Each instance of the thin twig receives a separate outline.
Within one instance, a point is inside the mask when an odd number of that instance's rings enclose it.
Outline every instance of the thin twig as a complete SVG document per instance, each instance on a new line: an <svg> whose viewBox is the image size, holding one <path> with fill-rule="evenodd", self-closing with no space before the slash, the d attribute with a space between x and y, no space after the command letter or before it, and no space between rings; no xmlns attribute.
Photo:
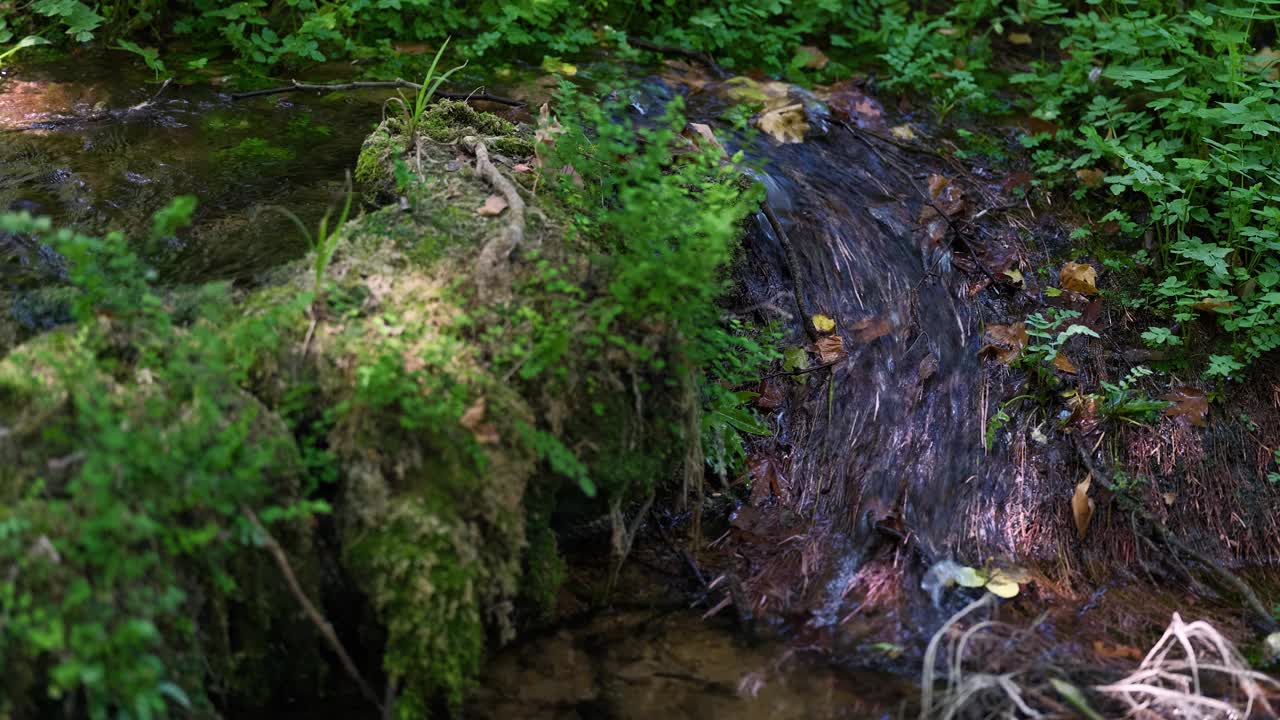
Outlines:
<svg viewBox="0 0 1280 720"><path fill-rule="evenodd" d="M662 45L639 38L628 37L626 41L628 45L662 54L681 56L707 66L719 79L729 76L716 62L710 54L673 46Z"/></svg>
<svg viewBox="0 0 1280 720"><path fill-rule="evenodd" d="M806 374L832 367L840 362L839 360L829 362L797 370L785 370L767 374L759 378L754 382L759 382L781 376L797 376Z"/></svg>
<svg viewBox="0 0 1280 720"><path fill-rule="evenodd" d="M811 325L810 316L806 309L800 284L801 277L798 257L787 233L768 200L764 199L761 203L761 208L767 220L782 246L788 270L791 275L794 299L803 325L810 339L816 341L817 337L815 329Z"/></svg>
<svg viewBox="0 0 1280 720"><path fill-rule="evenodd" d="M331 92L359 89L372 89L401 88L417 91L423 88L420 84L398 78L392 81L357 81L335 84L311 84L292 80L289 85L230 94L231 99L238 100L300 91ZM518 100L485 93L456 93L436 91L434 97L454 100L471 101L483 101L515 107L521 107L526 104Z"/></svg>
<svg viewBox="0 0 1280 720"><path fill-rule="evenodd" d="M332 626L309 599L301 587L283 549L262 524L252 509L242 505L242 513L263 539L264 546L272 556L296 600L335 653L348 674L359 687L363 695L383 713L383 705L370 685L364 680L355 664L337 636Z"/></svg>

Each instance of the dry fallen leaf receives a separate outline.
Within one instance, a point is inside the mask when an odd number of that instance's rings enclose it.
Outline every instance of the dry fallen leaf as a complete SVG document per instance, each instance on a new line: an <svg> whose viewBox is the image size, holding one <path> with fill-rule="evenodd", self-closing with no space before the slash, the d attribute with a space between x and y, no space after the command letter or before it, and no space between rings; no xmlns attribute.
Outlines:
<svg viewBox="0 0 1280 720"><path fill-rule="evenodd" d="M756 126L761 130L779 142L785 144L793 144L802 143L809 128L802 104L794 103L769 109L759 115L756 121Z"/></svg>
<svg viewBox="0 0 1280 720"><path fill-rule="evenodd" d="M1010 278L1013 284L1020 286L1023 286L1025 282L1023 274L1018 269L1005 269L1002 274Z"/></svg>
<svg viewBox="0 0 1280 720"><path fill-rule="evenodd" d="M1075 174L1078 180L1087 188L1098 188L1103 184L1104 172L1101 170L1090 168L1081 168L1076 170Z"/></svg>
<svg viewBox="0 0 1280 720"><path fill-rule="evenodd" d="M1131 646L1117 644L1110 646L1100 640L1094 640L1093 643L1094 650L1096 655L1102 658L1113 659L1129 659L1135 661L1141 661L1144 657L1143 651Z"/></svg>
<svg viewBox="0 0 1280 720"><path fill-rule="evenodd" d="M1191 305L1193 309L1203 312L1214 312L1220 314L1229 314L1234 313L1235 309L1230 302L1224 299L1219 299L1214 298L1200 301Z"/></svg>
<svg viewBox="0 0 1280 720"><path fill-rule="evenodd" d="M708 125L701 123L689 123L688 128L705 141L719 150L722 156L727 156L728 154L724 147L715 136L714 132Z"/></svg>
<svg viewBox="0 0 1280 720"><path fill-rule="evenodd" d="M486 401L482 396L470 405L458 421L463 427L472 432L478 442L482 444L497 444L500 440L496 426L491 423L484 422L486 411Z"/></svg>
<svg viewBox="0 0 1280 720"><path fill-rule="evenodd" d="M906 124L901 125L890 128L890 132L892 136L898 139L906 141L914 140L916 136L910 125Z"/></svg>
<svg viewBox="0 0 1280 720"><path fill-rule="evenodd" d="M1096 284L1097 272L1091 265L1081 263L1067 262L1060 271L1060 283L1063 289L1077 292L1087 295L1097 294Z"/></svg>
<svg viewBox="0 0 1280 720"><path fill-rule="evenodd" d="M483 205L475 211L477 215L488 217L496 216L502 213L508 206L507 201L501 195L493 194L487 197Z"/></svg>
<svg viewBox="0 0 1280 720"><path fill-rule="evenodd" d="M1076 367L1065 355L1060 352L1053 358L1053 366L1058 370L1068 374L1075 375L1079 372Z"/></svg>
<svg viewBox="0 0 1280 720"><path fill-rule="evenodd" d="M963 191L948 178L939 174L931 174L928 178L928 186L929 194L933 204L933 208L949 217L953 217L964 209L964 198Z"/></svg>
<svg viewBox="0 0 1280 720"><path fill-rule="evenodd" d="M761 409L772 410L779 408L783 403L785 399L785 395L782 384L775 379L769 379L761 382L759 390L759 397L756 398L755 405Z"/></svg>
<svg viewBox="0 0 1280 720"><path fill-rule="evenodd" d="M832 334L834 335L825 335L818 338L815 343L815 348L821 364L830 364L847 356L843 346L843 341L841 336Z"/></svg>
<svg viewBox="0 0 1280 720"><path fill-rule="evenodd" d="M533 168L531 165L524 163L520 163L512 167L512 172L517 173L528 173L533 172Z"/></svg>
<svg viewBox="0 0 1280 720"><path fill-rule="evenodd" d="M1162 498L1166 505L1170 507L1177 501L1178 495L1176 492L1166 492L1162 494Z"/></svg>
<svg viewBox="0 0 1280 720"><path fill-rule="evenodd" d="M1174 403L1165 409L1164 414L1186 424L1202 427L1206 425L1205 419L1209 409L1208 399L1204 391L1193 386L1185 385L1172 388L1170 393L1161 398Z"/></svg>
<svg viewBox="0 0 1280 720"><path fill-rule="evenodd" d="M820 333L829 333L833 331L836 325L834 319L824 314L814 314L811 319L814 329Z"/></svg>
<svg viewBox="0 0 1280 720"><path fill-rule="evenodd" d="M881 337L889 334L893 331L893 327L888 318L882 316L876 317L865 318L854 323L850 328L857 333L857 338L860 342L865 343L870 342Z"/></svg>
<svg viewBox="0 0 1280 720"><path fill-rule="evenodd" d="M1094 502L1088 495L1092 477L1090 473L1083 481L1076 485L1071 502L1072 511L1079 539L1083 541L1088 529L1094 509Z"/></svg>
<svg viewBox="0 0 1280 720"><path fill-rule="evenodd" d="M1015 45L1029 45L1032 43L1032 39L1030 35L1026 33L1009 33L1007 36L1009 43Z"/></svg>
<svg viewBox="0 0 1280 720"><path fill-rule="evenodd" d="M770 495L783 498L783 486L785 479L779 459L768 453L759 453L749 456L746 462L747 469L753 482L751 504L758 505Z"/></svg>
<svg viewBox="0 0 1280 720"><path fill-rule="evenodd" d="M802 61L802 67L806 69L821 70L826 67L829 61L828 57L820 50L816 47L812 46L800 46L797 50L797 60Z"/></svg>
<svg viewBox="0 0 1280 720"><path fill-rule="evenodd" d="M1010 325L988 325L986 329L986 344L980 349L979 353L990 353L1002 364L1008 365L1015 361L1028 342L1029 338L1024 322L1020 322Z"/></svg>

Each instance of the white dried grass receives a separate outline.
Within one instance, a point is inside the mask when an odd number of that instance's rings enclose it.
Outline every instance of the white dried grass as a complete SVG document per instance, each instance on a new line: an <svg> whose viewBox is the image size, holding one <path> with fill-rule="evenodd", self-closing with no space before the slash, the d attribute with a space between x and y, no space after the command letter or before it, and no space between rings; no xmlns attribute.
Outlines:
<svg viewBox="0 0 1280 720"><path fill-rule="evenodd" d="M1280 682L1262 673L1252 670L1234 646L1206 621L1187 623L1175 612L1165 633L1146 656L1136 671L1118 682L1094 688L1124 703L1130 716L1147 714L1172 720L1241 720L1261 715L1275 717L1275 712L1268 702L1266 688L1280 691ZM1213 696L1205 695L1205 689L1211 682L1216 691Z"/></svg>

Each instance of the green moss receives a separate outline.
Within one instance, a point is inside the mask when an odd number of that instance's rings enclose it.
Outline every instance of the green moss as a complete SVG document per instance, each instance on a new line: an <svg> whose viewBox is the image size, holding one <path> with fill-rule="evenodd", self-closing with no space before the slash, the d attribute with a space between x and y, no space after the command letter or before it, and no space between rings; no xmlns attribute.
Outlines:
<svg viewBox="0 0 1280 720"><path fill-rule="evenodd" d="M466 135L476 135L494 137L515 135L516 129L513 124L492 114L478 111L465 102L446 100L441 100L430 106L423 116L422 123L423 132L434 142L448 143Z"/></svg>
<svg viewBox="0 0 1280 720"><path fill-rule="evenodd" d="M349 563L363 583L388 633L383 667L402 690L396 707L400 718L425 718L434 699L443 695L454 709L460 707L466 691L478 673L485 648L485 632L479 600L483 572L476 549L480 538L469 537L467 529L441 517L441 508L408 500L398 502L379 526L368 531L349 548Z"/></svg>
<svg viewBox="0 0 1280 720"><path fill-rule="evenodd" d="M358 157L354 175L354 179L363 185L371 187L377 187L389 179L386 170L386 164L391 156L398 148L395 138L385 122L365 140Z"/></svg>
<svg viewBox="0 0 1280 720"><path fill-rule="evenodd" d="M499 153L515 158L525 158L534 155L534 147L533 143L523 138L512 136L497 137L493 142L493 147Z"/></svg>

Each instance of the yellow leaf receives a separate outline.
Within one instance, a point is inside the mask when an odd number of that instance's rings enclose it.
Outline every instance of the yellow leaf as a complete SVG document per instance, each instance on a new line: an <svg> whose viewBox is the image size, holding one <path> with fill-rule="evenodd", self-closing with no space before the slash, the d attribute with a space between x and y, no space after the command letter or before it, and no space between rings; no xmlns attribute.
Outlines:
<svg viewBox="0 0 1280 720"><path fill-rule="evenodd" d="M1012 44L1017 45L1029 45L1032 43L1032 39L1030 35L1026 33L1009 33L1007 36L1008 41Z"/></svg>
<svg viewBox="0 0 1280 720"><path fill-rule="evenodd" d="M913 140L916 136L910 125L904 124L903 125L895 126L890 129L890 133L896 138L902 140Z"/></svg>
<svg viewBox="0 0 1280 720"><path fill-rule="evenodd" d="M999 597L1007 599L1016 596L1019 591L1019 587L1018 583L1003 579L992 578L986 585L986 589Z"/></svg>
<svg viewBox="0 0 1280 720"><path fill-rule="evenodd" d="M567 76L575 76L578 70L576 66L559 60L555 58L545 57L542 63L542 69L547 72L553 74L559 74Z"/></svg>
<svg viewBox="0 0 1280 720"><path fill-rule="evenodd" d="M1094 509L1094 501L1087 496L1091 483L1091 474L1076 486L1071 502L1072 511L1078 534L1079 539L1083 540L1087 532Z"/></svg>
<svg viewBox="0 0 1280 720"><path fill-rule="evenodd" d="M756 126L779 142L785 144L797 144L803 142L809 128L802 104L794 103L775 108L769 109L759 115L756 121Z"/></svg>
<svg viewBox="0 0 1280 720"><path fill-rule="evenodd" d="M1060 271L1061 288L1089 295L1097 293L1096 281L1097 275L1096 269L1087 264L1067 262Z"/></svg>
<svg viewBox="0 0 1280 720"><path fill-rule="evenodd" d="M1020 286L1024 284L1024 276L1018 269L1008 269L1002 272L1003 274L1010 278L1013 283Z"/></svg>
<svg viewBox="0 0 1280 720"><path fill-rule="evenodd" d="M827 333L831 332L835 329L836 323L831 317L821 314L815 314L812 318L813 327L820 333Z"/></svg>
<svg viewBox="0 0 1280 720"><path fill-rule="evenodd" d="M971 588L981 587L988 581L978 571L971 567L964 566L955 572L954 577L955 582L961 586Z"/></svg>

